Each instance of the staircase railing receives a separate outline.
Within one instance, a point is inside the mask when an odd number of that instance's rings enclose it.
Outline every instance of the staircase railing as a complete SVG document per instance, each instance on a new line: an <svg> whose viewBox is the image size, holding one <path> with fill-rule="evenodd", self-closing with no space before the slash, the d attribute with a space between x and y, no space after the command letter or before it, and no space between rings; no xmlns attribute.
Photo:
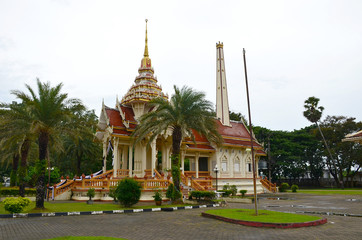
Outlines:
<svg viewBox="0 0 362 240"><path fill-rule="evenodd" d="M113 174L113 169L112 169L110 170L109 170L103 173L92 178L93 179L99 179L103 178L108 175L111 174Z"/></svg>
<svg viewBox="0 0 362 240"><path fill-rule="evenodd" d="M163 179L162 175L155 169L154 170L155 174L155 178L158 179Z"/></svg>
<svg viewBox="0 0 362 240"><path fill-rule="evenodd" d="M117 177L122 177L120 178L128 177L129 175L129 169L117 169Z"/></svg>
<svg viewBox="0 0 362 240"><path fill-rule="evenodd" d="M184 173L181 172L181 182L186 186L188 186L188 177L185 176Z"/></svg>
<svg viewBox="0 0 362 240"><path fill-rule="evenodd" d="M193 179L191 179L191 187L197 191L205 191L205 188L202 186L197 182Z"/></svg>
<svg viewBox="0 0 362 240"><path fill-rule="evenodd" d="M277 188L275 182L274 184L272 183L267 179L261 179L260 181L263 186L268 190L271 192L275 193L276 191L277 193Z"/></svg>
<svg viewBox="0 0 362 240"><path fill-rule="evenodd" d="M212 186L212 180L195 180L197 179L193 180L198 183L200 185L206 190L214 188Z"/></svg>
<svg viewBox="0 0 362 240"><path fill-rule="evenodd" d="M62 185L59 187L55 187L54 192L54 197L55 197L73 188L74 184L74 181L72 180L68 180L68 182L63 185ZM49 191L49 194L51 194L51 191Z"/></svg>

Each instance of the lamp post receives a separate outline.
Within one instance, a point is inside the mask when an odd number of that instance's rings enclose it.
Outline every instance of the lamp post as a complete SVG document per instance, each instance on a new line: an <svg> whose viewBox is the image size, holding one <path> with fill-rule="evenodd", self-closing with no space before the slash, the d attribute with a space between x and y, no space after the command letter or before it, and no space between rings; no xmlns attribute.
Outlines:
<svg viewBox="0 0 362 240"><path fill-rule="evenodd" d="M217 175L219 171L218 167L217 166L216 164L214 170L214 171L216 175L216 193L218 190L218 186Z"/></svg>

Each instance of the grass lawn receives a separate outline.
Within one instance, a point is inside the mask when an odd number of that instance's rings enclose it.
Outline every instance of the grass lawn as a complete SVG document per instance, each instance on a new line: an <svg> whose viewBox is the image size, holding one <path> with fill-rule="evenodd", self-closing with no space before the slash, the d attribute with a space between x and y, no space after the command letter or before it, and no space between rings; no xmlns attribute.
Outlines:
<svg viewBox="0 0 362 240"><path fill-rule="evenodd" d="M278 212L265 210L258 210L258 216L255 216L255 211L252 209L215 209L206 211L207 213L224 217L237 220L251 221L255 222L274 223L295 223L308 222L317 220L322 219L321 217L305 215Z"/></svg>
<svg viewBox="0 0 362 240"><path fill-rule="evenodd" d="M296 192L299 193L311 194L324 195L338 194L341 195L362 195L362 189L348 188L347 188L343 190L341 189L300 189ZM290 192L292 191L287 191Z"/></svg>
<svg viewBox="0 0 362 240"><path fill-rule="evenodd" d="M108 237L100 236L66 236L64 237L60 237L48 239L49 240L125 240L127 239L121 238Z"/></svg>
<svg viewBox="0 0 362 240"><path fill-rule="evenodd" d="M131 208L123 208L120 204L106 203L89 205L85 202L64 203L50 202L45 201L44 203L45 209L35 209L35 202L31 202L29 206L24 209L22 213L29 213L52 212L72 212L95 211L105 211L110 210L133 209L139 209L152 208L167 207L186 206L184 205L164 205L160 206L152 205L142 206L138 206ZM3 203L0 203L0 214L9 214L9 212L5 211Z"/></svg>

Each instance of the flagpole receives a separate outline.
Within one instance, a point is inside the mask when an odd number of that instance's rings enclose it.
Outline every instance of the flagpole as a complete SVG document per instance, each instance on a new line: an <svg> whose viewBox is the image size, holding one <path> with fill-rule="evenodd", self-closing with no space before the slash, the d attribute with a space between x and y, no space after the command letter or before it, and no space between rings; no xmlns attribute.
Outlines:
<svg viewBox="0 0 362 240"><path fill-rule="evenodd" d="M255 211L255 215L258 215L257 199L256 184L256 167L254 155L253 140L252 124L251 117L250 103L249 96L248 83L247 72L246 63L245 50L243 47L243 54L244 66L245 78L246 86L247 98L248 108L249 122L250 142L251 146L252 164L253 177L254 195Z"/></svg>

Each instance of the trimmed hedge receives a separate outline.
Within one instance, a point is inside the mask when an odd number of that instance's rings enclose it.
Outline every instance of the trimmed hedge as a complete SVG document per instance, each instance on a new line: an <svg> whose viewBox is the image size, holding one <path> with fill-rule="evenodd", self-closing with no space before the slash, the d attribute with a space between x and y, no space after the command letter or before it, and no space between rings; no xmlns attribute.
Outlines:
<svg viewBox="0 0 362 240"><path fill-rule="evenodd" d="M233 194L233 190L222 190L218 192L222 192L222 197L228 197Z"/></svg>
<svg viewBox="0 0 362 240"><path fill-rule="evenodd" d="M16 188L0 188L0 196L19 196L19 189L18 187ZM25 191L25 195L28 196L35 196L36 194L36 189L28 188L26 188Z"/></svg>
<svg viewBox="0 0 362 240"><path fill-rule="evenodd" d="M299 189L298 185L294 184L291 186L292 193L293 192L297 192L298 188Z"/></svg>
<svg viewBox="0 0 362 240"><path fill-rule="evenodd" d="M206 199L211 199L215 198L215 192L205 191L191 191L190 193L190 197L195 198L198 200L201 200L201 198Z"/></svg>

